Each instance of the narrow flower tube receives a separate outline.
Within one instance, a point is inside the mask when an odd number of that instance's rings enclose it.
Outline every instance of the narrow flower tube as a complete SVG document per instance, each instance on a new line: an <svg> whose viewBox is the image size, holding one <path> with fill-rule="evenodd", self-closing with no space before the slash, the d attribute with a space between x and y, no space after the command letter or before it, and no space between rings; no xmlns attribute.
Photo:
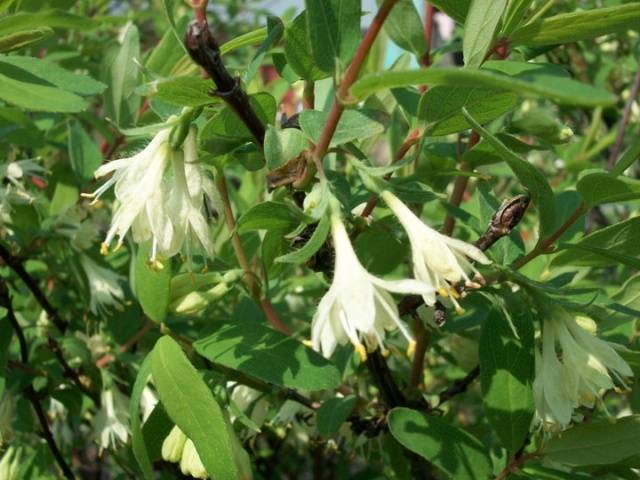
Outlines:
<svg viewBox="0 0 640 480"><path fill-rule="evenodd" d="M463 241L446 236L429 227L418 217L399 199L389 191L385 191L380 194L405 229L411 245L414 276L418 280L433 287L430 293L423 294L423 299L427 305L434 305L436 300L435 296L436 292L442 296L450 296L458 312L463 311L457 301L459 297L458 291L453 287L458 283L464 280L468 285L475 285L467 273L472 272L479 275L470 260L489 265L490 261L483 252L476 247Z"/></svg>
<svg viewBox="0 0 640 480"><path fill-rule="evenodd" d="M322 299L312 321L312 344L314 349L321 351L327 357L331 356L337 345L351 342L362 359L366 359L368 349L382 348L386 330L390 330L397 327L409 342L409 350L413 344L412 338L404 324L400 320L397 307L390 293L433 295L433 288L426 283L414 280L387 281L370 274L361 264L352 246L343 222L338 214L334 213L331 219L331 230L336 255L333 281L329 289Z"/></svg>

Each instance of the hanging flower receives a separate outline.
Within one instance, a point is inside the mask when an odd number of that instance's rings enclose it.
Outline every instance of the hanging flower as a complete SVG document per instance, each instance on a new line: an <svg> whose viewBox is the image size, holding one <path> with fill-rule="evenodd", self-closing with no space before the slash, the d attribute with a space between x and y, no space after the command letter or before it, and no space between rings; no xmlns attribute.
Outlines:
<svg viewBox="0 0 640 480"><path fill-rule="evenodd" d="M187 437L179 427L175 425L163 442L161 452L163 460L174 463L179 463L181 471L184 475L188 475L200 479L207 479L209 477L196 450L195 446L192 440Z"/></svg>
<svg viewBox="0 0 640 480"><path fill-rule="evenodd" d="M424 224L404 203L389 191L383 191L382 197L401 223L407 234L411 245L414 275L416 279L434 288L422 296L427 305L434 305L436 300L435 293L445 297L450 296L458 312L463 312L457 301L459 294L454 286L463 280L470 286L477 286L471 280L467 272L478 273L469 259L488 265L490 261L480 249L468 243L442 234Z"/></svg>
<svg viewBox="0 0 640 480"><path fill-rule="evenodd" d="M115 386L103 391L101 397L101 408L98 412L94 421L99 437L100 453L105 449L115 447L118 439L121 443L126 443L129 433L129 400Z"/></svg>
<svg viewBox="0 0 640 480"><path fill-rule="evenodd" d="M0 478L4 480L19 480L19 474L21 463L22 452L20 448L9 447L0 460Z"/></svg>
<svg viewBox="0 0 640 480"><path fill-rule="evenodd" d="M207 222L203 212L205 195L212 197L212 185L198 161L195 127L191 127L181 147L175 151L170 144L170 126L158 132L149 144L140 152L130 157L112 161L98 168L95 173L96 178L112 174L111 178L93 193L83 195L95 201L114 184L117 203L109 230L100 250L105 254L114 238L118 237L116 249L120 247L127 232L131 230L135 242L141 243L152 239L151 264L161 268L157 255L172 256L180 250L187 241L187 249L192 238L196 239L209 254L212 248Z"/></svg>
<svg viewBox="0 0 640 480"><path fill-rule="evenodd" d="M593 321L581 317L580 322L560 306L554 306L549 317L544 321L542 336L542 352L536 352L536 375L534 383L534 396L538 415L544 427L551 430L565 427L570 423L573 410L581 406L593 408L601 393L614 387L613 377L623 386L625 378L632 376L631 368L614 349L615 344L603 340L586 330L581 323Z"/></svg>
<svg viewBox="0 0 640 480"><path fill-rule="evenodd" d="M334 276L331 286L322 299L312 321L312 344L314 349L319 350L328 358L333 352L337 344L345 344L348 340L353 344L361 359L366 359L367 348L372 349L383 346L385 331L398 327L409 342L409 349L412 349L413 341L407 329L400 320L396 304L389 292L408 294L433 295L433 288L424 283L414 280L385 281L370 274L361 264L352 246L344 225L339 215L334 213L331 219L331 228L336 257Z"/></svg>
<svg viewBox="0 0 640 480"><path fill-rule="evenodd" d="M122 302L124 299L124 293L122 288L119 283L122 279L121 276L106 268L101 267L87 255L81 255L80 260L86 274L90 291L90 310L95 316L99 311L104 314L111 312L114 308L118 310L122 310Z"/></svg>

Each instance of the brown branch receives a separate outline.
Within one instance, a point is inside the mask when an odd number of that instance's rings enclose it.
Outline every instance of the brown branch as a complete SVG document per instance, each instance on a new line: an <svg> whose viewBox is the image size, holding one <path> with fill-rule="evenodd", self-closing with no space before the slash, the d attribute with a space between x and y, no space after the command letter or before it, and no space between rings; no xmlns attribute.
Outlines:
<svg viewBox="0 0 640 480"><path fill-rule="evenodd" d="M153 328L154 328L156 324L149 320L146 321L142 328L137 332L130 338L119 348L119 352L122 353L126 352L132 348L142 338ZM107 353L96 361L95 364L97 368L103 368L110 363L115 360L116 356L112 353Z"/></svg>
<svg viewBox="0 0 640 480"><path fill-rule="evenodd" d="M184 44L192 59L206 71L217 87L214 94L224 100L248 128L262 149L264 140L265 127L250 103L248 96L241 86L239 78L233 78L224 65L218 44L209 29L205 17L196 20L189 24L185 36Z"/></svg>
<svg viewBox="0 0 640 480"><path fill-rule="evenodd" d="M45 311L51 320L61 333L65 332L67 328L66 322L61 319L56 310L51 304L35 280L25 269L20 259L11 254L4 245L0 244L0 256L6 265L10 267L22 280Z"/></svg>
<svg viewBox="0 0 640 480"><path fill-rule="evenodd" d="M510 474L517 470L526 462L531 459L535 458L538 454L533 453L517 456L510 460L506 467L496 476L495 480L503 480L507 479Z"/></svg>
<svg viewBox="0 0 640 480"><path fill-rule="evenodd" d="M37 394L30 383L24 389L25 397L29 400L35 412L40 424L42 430L42 434L58 465L67 479L74 479L75 477L71 469L65 460L59 448L56 443L51 431L45 414ZM29 360L29 354L28 347L24 333L15 316L9 292L5 281L0 278L0 305L6 309L6 316L14 331L18 339L22 364L28 366Z"/></svg>
<svg viewBox="0 0 640 480"><path fill-rule="evenodd" d="M612 169L617 160L622 147L625 131L629 121L632 107L638 95L640 88L640 67L638 67L628 100L625 105L622 118L618 128L616 138L608 159L608 165L609 169Z"/></svg>
<svg viewBox="0 0 640 480"><path fill-rule="evenodd" d="M438 407L445 402L458 395L465 392L473 381L480 375L480 368L481 367L477 366L467 374L464 378L454 381L451 386L450 386L439 394L439 400Z"/></svg>
<svg viewBox="0 0 640 480"><path fill-rule="evenodd" d="M268 298L262 296L261 288L252 269L243 247L239 236L236 230L236 225L226 182L225 178L221 170L217 172L216 179L216 186L220 194L223 204L225 220L231 235L232 246L239 264L245 274L243 279L252 297L260 306L271 326L282 333L289 335L291 333L289 329L279 317L273 306Z"/></svg>
<svg viewBox="0 0 640 480"><path fill-rule="evenodd" d="M385 0L376 14L358 47L354 56L336 92L333 104L324 127L321 133L317 144L312 153L312 158L320 176L324 175L322 165L322 161L329 147L332 138L334 134L341 116L344 110L343 100L348 97L350 88L357 78L361 67L385 21L391 10L397 2L397 0Z"/></svg>
<svg viewBox="0 0 640 480"><path fill-rule="evenodd" d="M366 364L376 384L379 388L385 403L389 409L399 406L407 406L407 400L393 378L390 370L380 350L381 349L377 349L367 354Z"/></svg>

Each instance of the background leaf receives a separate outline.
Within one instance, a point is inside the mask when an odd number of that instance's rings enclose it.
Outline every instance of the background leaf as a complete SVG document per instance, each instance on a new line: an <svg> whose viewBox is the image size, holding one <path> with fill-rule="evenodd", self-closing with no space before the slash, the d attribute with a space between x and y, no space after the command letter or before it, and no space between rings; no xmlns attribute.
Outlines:
<svg viewBox="0 0 640 480"><path fill-rule="evenodd" d="M481 65L492 42L497 27L507 4L507 0L472 0L465 20L463 42L463 52L465 67L476 68Z"/></svg>
<svg viewBox="0 0 640 480"><path fill-rule="evenodd" d="M151 250L150 241L140 245L137 251L134 267L134 282L136 295L141 306L145 314L152 320L157 323L163 322L166 317L168 307L170 299L170 284L171 280L170 261L165 264L163 269L159 270L154 270L150 268L149 261Z"/></svg>

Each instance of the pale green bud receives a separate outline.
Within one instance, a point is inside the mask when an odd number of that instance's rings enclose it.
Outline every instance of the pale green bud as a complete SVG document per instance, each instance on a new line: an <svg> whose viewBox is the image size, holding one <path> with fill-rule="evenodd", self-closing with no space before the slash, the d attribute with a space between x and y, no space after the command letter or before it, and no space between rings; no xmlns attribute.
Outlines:
<svg viewBox="0 0 640 480"><path fill-rule="evenodd" d="M187 439L186 435L181 430L178 426L174 426L169 434L163 442L161 452L163 460L175 463L179 462L182 456L185 443Z"/></svg>
<svg viewBox="0 0 640 480"><path fill-rule="evenodd" d="M5 480L19 480L18 474L20 466L21 454L20 450L13 447L10 447L5 453L0 461L0 479Z"/></svg>

